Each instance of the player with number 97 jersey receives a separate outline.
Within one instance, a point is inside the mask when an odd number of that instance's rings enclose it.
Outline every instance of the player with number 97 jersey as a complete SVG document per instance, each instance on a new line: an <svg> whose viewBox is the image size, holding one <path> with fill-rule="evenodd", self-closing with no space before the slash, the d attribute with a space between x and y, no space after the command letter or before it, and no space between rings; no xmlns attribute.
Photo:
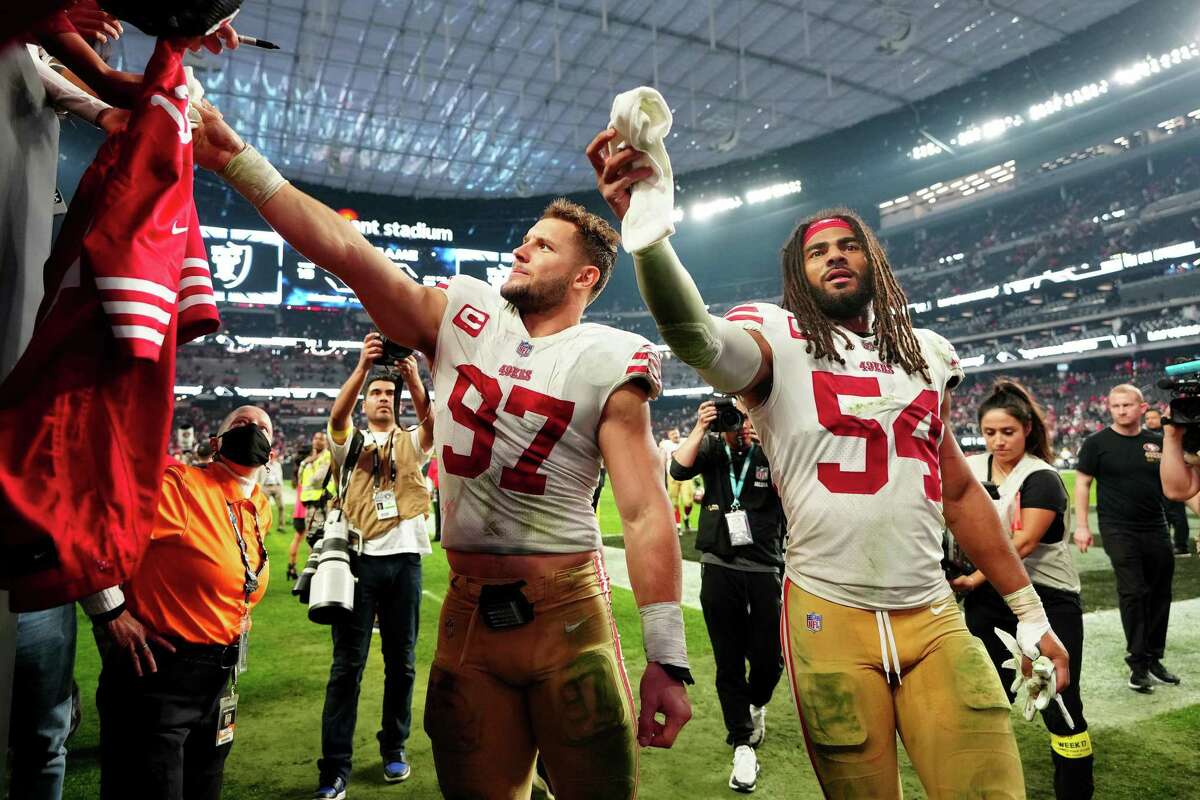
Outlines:
<svg viewBox="0 0 1200 800"><path fill-rule="evenodd" d="M599 526L591 504L602 461L596 434L604 407L612 392L630 381L642 382L652 399L661 391L659 355L644 337L598 324L578 324L550 336L531 338L515 308L486 283L467 276L457 276L446 285L448 304L439 331L434 379L436 402L435 451L441 460L440 486L444 547L455 550L510 554L586 552L602 548Z"/></svg>

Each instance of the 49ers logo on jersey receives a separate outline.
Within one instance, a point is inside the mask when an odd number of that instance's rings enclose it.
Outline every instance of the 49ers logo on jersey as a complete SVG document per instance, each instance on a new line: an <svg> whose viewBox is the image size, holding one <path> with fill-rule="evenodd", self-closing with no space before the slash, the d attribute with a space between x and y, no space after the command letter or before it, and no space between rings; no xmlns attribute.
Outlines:
<svg viewBox="0 0 1200 800"><path fill-rule="evenodd" d="M490 318L489 314L474 307L469 304L465 304L454 317L453 324L474 338L480 334Z"/></svg>

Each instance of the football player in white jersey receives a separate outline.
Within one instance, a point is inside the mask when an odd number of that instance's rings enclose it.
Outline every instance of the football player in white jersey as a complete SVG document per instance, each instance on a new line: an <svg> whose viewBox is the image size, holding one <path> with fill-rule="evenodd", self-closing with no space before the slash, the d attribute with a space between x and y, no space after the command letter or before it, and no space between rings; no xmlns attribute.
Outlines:
<svg viewBox="0 0 1200 800"><path fill-rule="evenodd" d="M899 734L929 797L1024 797L1023 777L1005 696L980 641L971 636L940 568L943 524L1014 609L1026 676L1039 654L1041 675L1054 675L1060 689L1069 682L1068 659L984 490L971 474L948 424L951 390L964 376L950 343L935 333L912 328L903 294L874 235L856 214L834 208L800 224L783 249L784 307L761 303L736 306L722 319L708 315L699 293L665 238L634 255L640 289L667 345L716 389L741 396L772 464L789 523L782 637L792 689L814 769L827 797L899 798L895 736ZM610 152L611 129L599 134L587 150L602 194L620 219L628 209L632 183L644 176L635 150ZM1054 689L1038 687L1039 703L1049 702Z"/></svg>
<svg viewBox="0 0 1200 800"><path fill-rule="evenodd" d="M528 798L539 749L558 798L631 798L636 796L638 745L670 747L691 713L684 682L690 683L682 620L680 556L652 435L647 401L661 390L657 352L644 338L600 325L580 324L582 313L604 286L615 262L618 235L604 220L567 201L553 202L516 248L512 274L499 293L483 282L459 275L444 288L422 287L391 263L335 212L286 183L262 156L248 146L207 106L194 136L197 163L221 173L294 248L350 285L386 338L424 352L434 365L436 437L443 511L443 541L452 573L441 617L425 715L442 791L447 798ZM623 524L630 578L642 618L647 660L641 683L641 716L637 716L622 661L602 558L599 528L590 505L603 455Z"/></svg>

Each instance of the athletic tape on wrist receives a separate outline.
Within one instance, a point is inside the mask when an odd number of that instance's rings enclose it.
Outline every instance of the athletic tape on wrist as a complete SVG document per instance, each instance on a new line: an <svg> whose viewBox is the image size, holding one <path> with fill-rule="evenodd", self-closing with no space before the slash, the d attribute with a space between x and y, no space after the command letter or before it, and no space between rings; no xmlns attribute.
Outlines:
<svg viewBox="0 0 1200 800"><path fill-rule="evenodd" d="M222 177L236 190L257 208L261 207L284 185L288 183L273 165L248 143L241 152L234 156L222 171Z"/></svg>
<svg viewBox="0 0 1200 800"><path fill-rule="evenodd" d="M1007 595L1003 598L1018 620L1016 638L1018 645L1026 656L1032 659L1040 656L1039 641L1051 628L1042 603L1033 586L1030 584L1017 591Z"/></svg>
<svg viewBox="0 0 1200 800"><path fill-rule="evenodd" d="M639 608L642 620L644 642L647 660L688 669L689 665L686 648L682 610L679 603L663 602L646 605Z"/></svg>

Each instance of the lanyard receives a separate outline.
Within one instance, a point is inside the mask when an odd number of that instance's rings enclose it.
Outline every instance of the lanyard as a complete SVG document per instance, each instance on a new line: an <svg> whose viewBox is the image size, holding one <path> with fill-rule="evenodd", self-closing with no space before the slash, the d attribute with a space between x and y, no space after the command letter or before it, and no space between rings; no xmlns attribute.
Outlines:
<svg viewBox="0 0 1200 800"><path fill-rule="evenodd" d="M376 446L372 452L373 465L372 468L372 475L375 492L380 490L380 458L379 454L382 448L375 436L374 432L371 432L372 439ZM387 445L388 443L388 459L391 464L391 482L394 488L397 475L397 469L394 456L394 430L388 434Z"/></svg>
<svg viewBox="0 0 1200 800"><path fill-rule="evenodd" d="M742 492L748 472L752 455L755 446L752 442L746 453L742 468L740 477L735 479L733 468L733 457L727 442L724 446L729 462L729 476L732 490L733 502L731 506L731 510L736 510L740 509L740 496Z"/></svg>
<svg viewBox="0 0 1200 800"><path fill-rule="evenodd" d="M245 602L248 606L251 595L260 587L258 577L267 564L268 556L262 536L259 537L260 559L260 565L257 572L252 571L248 562L247 544L242 534L233 508L233 504L227 501L227 512L236 537L244 570L244 596Z"/></svg>

